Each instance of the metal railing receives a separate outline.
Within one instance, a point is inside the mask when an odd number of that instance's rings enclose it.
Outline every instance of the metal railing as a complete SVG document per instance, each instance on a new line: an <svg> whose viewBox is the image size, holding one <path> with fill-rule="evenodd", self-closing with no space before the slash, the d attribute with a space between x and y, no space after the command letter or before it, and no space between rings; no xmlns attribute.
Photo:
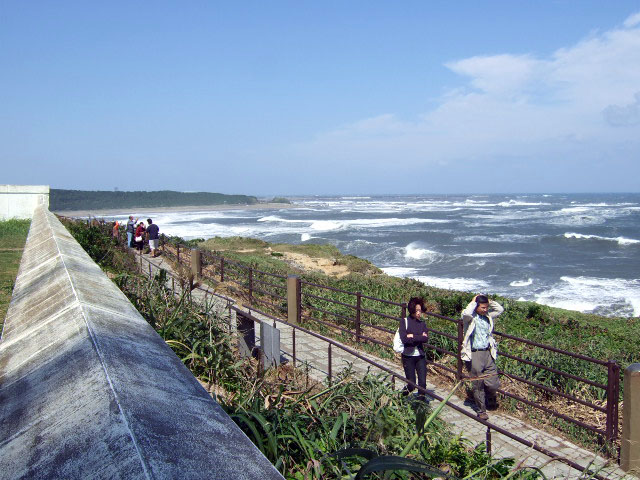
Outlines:
<svg viewBox="0 0 640 480"><path fill-rule="evenodd" d="M603 360L549 346L495 330L495 335L502 340L499 356L523 368L527 366L539 376L573 382L580 388L588 388L607 400L603 406L572 394L553 384L549 385L517 372L500 369L499 374L535 393L551 398L556 396L594 412L588 416L596 421L591 423L556 410L552 401L540 402L535 398L526 398L516 389L503 387L497 391L506 398L535 409L595 434L604 443L612 445L618 437L618 402L620 383L620 366L614 360ZM357 344L374 344L391 351L392 338L399 321L407 315L407 304L353 292L299 279L300 296L296 299L300 320L313 323L351 338ZM286 276L263 271L210 252L202 252L203 276L211 280L234 285L253 309L260 307L273 313L287 315ZM462 320L426 312L438 325L428 327L431 342L427 345L433 356L430 363L433 367L450 374L459 380L466 378L464 362L461 357L463 334ZM582 377L518 355L519 350L535 350L540 357L542 352L559 357L554 363L566 363L572 361L586 362L603 368L602 378L606 375L606 382ZM190 251L177 245L174 257L181 264L188 266ZM604 428L596 422L604 415Z"/></svg>

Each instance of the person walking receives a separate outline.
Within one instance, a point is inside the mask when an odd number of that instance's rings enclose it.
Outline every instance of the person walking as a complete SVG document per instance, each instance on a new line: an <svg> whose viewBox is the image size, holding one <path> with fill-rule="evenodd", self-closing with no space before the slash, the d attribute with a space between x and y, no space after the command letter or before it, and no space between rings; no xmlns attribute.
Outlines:
<svg viewBox="0 0 640 480"><path fill-rule="evenodd" d="M127 238L127 246L133 249L134 245L133 243L135 230L136 229L135 225L138 220L138 218L134 222L133 216L130 215L126 226Z"/></svg>
<svg viewBox="0 0 640 480"><path fill-rule="evenodd" d="M147 220L148 226L146 231L147 231L148 238L150 251L151 256L154 257L158 256L157 253L159 238L159 228L156 223L155 225L150 217Z"/></svg>
<svg viewBox="0 0 640 480"><path fill-rule="evenodd" d="M500 386L496 364L497 352L497 345L493 335L494 321L504 310L502 306L495 301L490 301L486 295L477 294L462 312L463 328L464 333L461 356L464 361L471 376L478 379L473 380L473 392L478 418L488 420L487 408L492 409L497 408L496 393Z"/></svg>
<svg viewBox="0 0 640 480"><path fill-rule="evenodd" d="M399 335L404 347L402 354L402 363L406 378L423 389L426 389L426 357L424 344L428 342L428 331L425 323L422 319L422 315L425 310L424 300L422 298L414 297L409 300L408 306L409 316L405 319L401 319L399 327ZM406 394L408 394L416 388L410 384L406 384ZM424 399L424 390L419 391L418 398Z"/></svg>

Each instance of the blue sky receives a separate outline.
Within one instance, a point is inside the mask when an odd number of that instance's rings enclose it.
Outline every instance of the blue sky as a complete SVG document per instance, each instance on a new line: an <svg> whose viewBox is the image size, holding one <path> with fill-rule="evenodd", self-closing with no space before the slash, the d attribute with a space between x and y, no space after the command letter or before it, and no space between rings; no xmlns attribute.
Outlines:
<svg viewBox="0 0 640 480"><path fill-rule="evenodd" d="M445 1L129 2L11 1L0 2L0 184L50 184L53 188L143 190L172 189L267 195L274 194L554 192L638 192L640 172L640 1Z"/></svg>

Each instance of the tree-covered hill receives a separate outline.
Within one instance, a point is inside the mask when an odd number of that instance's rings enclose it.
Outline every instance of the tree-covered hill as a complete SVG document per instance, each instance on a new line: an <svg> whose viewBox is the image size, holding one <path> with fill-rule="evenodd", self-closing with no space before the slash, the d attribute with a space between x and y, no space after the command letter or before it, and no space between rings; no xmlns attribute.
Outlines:
<svg viewBox="0 0 640 480"><path fill-rule="evenodd" d="M219 193L201 192L180 192L167 190L161 191L93 191L50 189L50 211L86 210L155 207L202 206L232 204L255 204L259 202L256 197L244 195L228 195Z"/></svg>

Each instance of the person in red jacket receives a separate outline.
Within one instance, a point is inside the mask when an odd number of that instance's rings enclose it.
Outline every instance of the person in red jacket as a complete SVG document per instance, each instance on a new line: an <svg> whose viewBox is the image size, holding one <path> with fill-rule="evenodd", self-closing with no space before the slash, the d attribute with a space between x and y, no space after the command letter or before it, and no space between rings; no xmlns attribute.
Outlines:
<svg viewBox="0 0 640 480"><path fill-rule="evenodd" d="M144 238L145 232L146 230L144 226L144 222L140 222L137 227L135 231L135 236L134 238L136 247L139 251L141 253L143 248L144 242Z"/></svg>

